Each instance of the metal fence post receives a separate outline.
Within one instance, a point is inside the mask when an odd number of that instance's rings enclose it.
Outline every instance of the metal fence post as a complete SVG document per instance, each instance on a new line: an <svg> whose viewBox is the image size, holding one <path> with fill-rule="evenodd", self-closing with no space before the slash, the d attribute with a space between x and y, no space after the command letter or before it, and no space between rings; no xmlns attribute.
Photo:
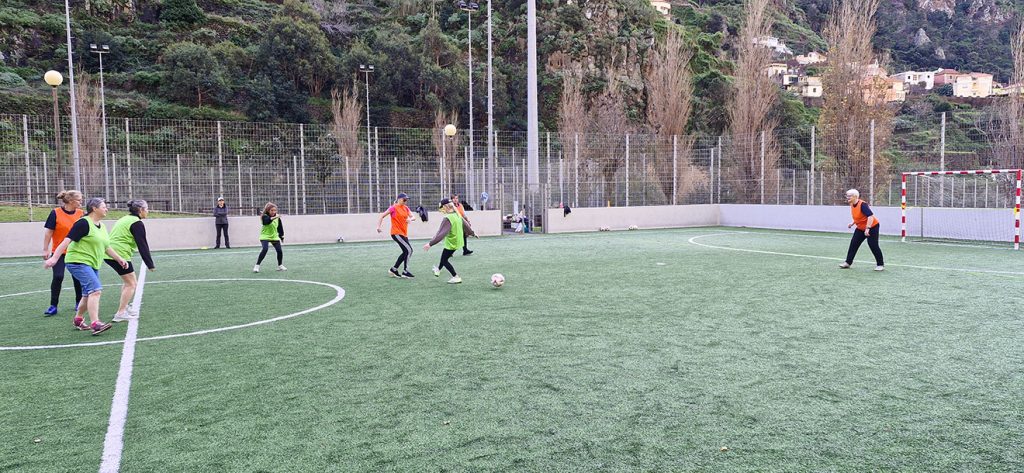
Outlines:
<svg viewBox="0 0 1024 473"><path fill-rule="evenodd" d="M677 205L678 199L678 136L673 134L673 148L672 152L673 168L673 176L672 205ZM713 165L713 159L712 161L712 167Z"/></svg>
<svg viewBox="0 0 1024 473"><path fill-rule="evenodd" d="M381 207L380 172L380 158L379 135L379 128L374 126L374 144L375 168L374 173L376 181L376 203L377 207ZM374 213L375 208L371 207L369 211Z"/></svg>
<svg viewBox="0 0 1024 473"><path fill-rule="evenodd" d="M133 186L131 159L130 131L129 124L129 119L125 118L126 145L127 174L128 188L128 198L130 199L134 197Z"/></svg>
<svg viewBox="0 0 1024 473"><path fill-rule="evenodd" d="M217 149L218 161L219 179L218 196L223 196L224 192L223 177L223 155L222 146L223 142L222 137L222 125L220 121L216 121L217 129Z"/></svg>
<svg viewBox="0 0 1024 473"><path fill-rule="evenodd" d="M299 123L300 150L300 154L299 156L301 168L301 177L302 199L302 211L305 215L307 212L307 192L306 177L304 135L304 125Z"/></svg>
<svg viewBox="0 0 1024 473"><path fill-rule="evenodd" d="M398 168L397 155L393 156L394 182L394 191L393 196L397 196L399 192L398 173Z"/></svg>
<svg viewBox="0 0 1024 473"><path fill-rule="evenodd" d="M255 195L254 188L253 169L251 166L247 169L249 170L250 198L250 207L253 211L256 215L258 212L254 203L254 199Z"/></svg>
<svg viewBox="0 0 1024 473"><path fill-rule="evenodd" d="M816 127L812 125L811 130L810 160L810 170L808 176L808 205L814 205L813 199L814 195L813 191L815 188L814 182L815 172L816 148Z"/></svg>
<svg viewBox="0 0 1024 473"><path fill-rule="evenodd" d="M113 194L113 200L116 202L118 199L118 179L116 178L117 170L117 166L116 153L111 153L110 157L112 168L113 184L112 188Z"/></svg>
<svg viewBox="0 0 1024 473"><path fill-rule="evenodd" d="M760 172L760 204L764 205L765 193L765 166L766 144L766 134L765 130L762 130L761 135L760 158L761 165Z"/></svg>
<svg viewBox="0 0 1024 473"><path fill-rule="evenodd" d="M177 181L178 199L178 212L184 212L183 199L182 185L181 174L181 166L180 155L176 154Z"/></svg>
<svg viewBox="0 0 1024 473"><path fill-rule="evenodd" d="M721 191L722 187L721 183L722 175L722 136L719 136L717 142L718 167L717 180L717 188L716 197L719 204L721 204Z"/></svg>
<svg viewBox="0 0 1024 473"><path fill-rule="evenodd" d="M873 205L875 201L873 199L875 188L874 189L875 177L875 120L871 120L870 125L870 158L869 181L869 201Z"/></svg>
<svg viewBox="0 0 1024 473"><path fill-rule="evenodd" d="M27 115L22 115L23 121L23 136L25 164L26 188L26 195L28 207L29 222L34 221L33 202L31 184L30 151L28 135L28 126Z"/></svg>
<svg viewBox="0 0 1024 473"><path fill-rule="evenodd" d="M43 182L44 188L44 192L46 196L43 203L51 203L47 200L52 197L51 196L49 188L48 169L47 160L47 154L43 152L42 156Z"/></svg>
<svg viewBox="0 0 1024 473"><path fill-rule="evenodd" d="M626 134L625 139L625 145L626 149L625 156L625 206L630 206L629 196L630 190L630 140L629 134Z"/></svg>
<svg viewBox="0 0 1024 473"><path fill-rule="evenodd" d="M715 148L711 148L709 152L710 159L709 168L709 204L714 204L714 181L715 171Z"/></svg>
<svg viewBox="0 0 1024 473"><path fill-rule="evenodd" d="M941 116L940 145L940 171L945 171L946 138L946 113L942 111ZM944 206L944 189L945 179L940 176L940 200L939 205L940 207Z"/></svg>
<svg viewBox="0 0 1024 473"><path fill-rule="evenodd" d="M574 157L574 170L575 176L574 175L575 186L574 201L574 206L579 206L579 138L579 134L575 132Z"/></svg>
<svg viewBox="0 0 1024 473"><path fill-rule="evenodd" d="M237 180L238 194L238 199L237 204L239 217L242 215L242 206L244 205L242 200L243 196L242 185L242 172L240 155L236 155Z"/></svg>

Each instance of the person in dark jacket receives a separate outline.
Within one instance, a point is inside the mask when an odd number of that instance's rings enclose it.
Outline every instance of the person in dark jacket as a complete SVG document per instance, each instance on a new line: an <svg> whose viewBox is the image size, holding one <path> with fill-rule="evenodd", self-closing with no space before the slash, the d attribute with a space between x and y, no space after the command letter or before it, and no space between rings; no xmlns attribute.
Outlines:
<svg viewBox="0 0 1024 473"><path fill-rule="evenodd" d="M213 214L215 218L215 224L217 233L215 249L219 249L221 246L221 235L223 232L225 247L230 249L230 243L228 233L228 227L229 223L228 216L228 211L224 197L219 197L213 210Z"/></svg>

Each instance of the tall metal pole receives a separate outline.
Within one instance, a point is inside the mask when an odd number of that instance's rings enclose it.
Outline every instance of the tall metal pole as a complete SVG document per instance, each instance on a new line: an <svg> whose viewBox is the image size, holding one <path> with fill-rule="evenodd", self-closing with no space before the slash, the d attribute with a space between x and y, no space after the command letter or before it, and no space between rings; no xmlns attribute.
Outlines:
<svg viewBox="0 0 1024 473"><path fill-rule="evenodd" d="M531 194L536 192L539 185L539 130L538 109L537 32L537 11L536 0L527 0L527 30L528 35L527 42L527 62L528 76L527 80L528 122L528 142L527 146L528 180Z"/></svg>
<svg viewBox="0 0 1024 473"><path fill-rule="evenodd" d="M57 92L57 86L52 87L53 96L54 114L53 112L55 132L55 147L56 159L55 174L58 185L62 192L64 189L64 179L62 173L62 143L61 130L59 122L59 102Z"/></svg>
<svg viewBox="0 0 1024 473"><path fill-rule="evenodd" d="M73 65L73 53L70 20L70 8L69 1L65 0L65 11L68 67L70 86L70 98L72 143L74 175L75 189L81 190L81 180L79 148L77 121L77 111L76 96Z"/></svg>
<svg viewBox="0 0 1024 473"><path fill-rule="evenodd" d="M105 92L103 62L103 55L109 53L109 45L101 45L98 47L94 44L90 44L91 51L99 56L100 87L101 97L101 119L103 138L103 145L105 196L110 196L110 189L109 187L110 179L108 163L108 148L107 125L107 120L105 110Z"/></svg>
<svg viewBox="0 0 1024 473"><path fill-rule="evenodd" d="M370 116L368 75L375 70L373 65L361 65L359 67L360 72L364 72L365 84L366 110L366 135L367 157L367 162L370 169L372 170L372 158L371 154L372 150L371 139ZM369 191L370 197L370 206L373 206L372 201L373 193ZM372 190L372 180L369 184L368 191ZM351 200L351 195L349 195L347 199Z"/></svg>
<svg viewBox="0 0 1024 473"><path fill-rule="evenodd" d="M493 56L492 45L492 19L491 0L488 0L487 5L487 116L487 128L488 136L487 140L488 152L487 156L489 169L493 179L495 166L494 137L493 108L493 67L492 60ZM484 187L493 191L490 187L492 181L488 180L488 184ZM485 171L484 176L486 180L487 173Z"/></svg>
<svg viewBox="0 0 1024 473"><path fill-rule="evenodd" d="M473 79L472 56L472 24L471 22L472 10L467 9L468 38L467 42L468 60L468 83L469 105L469 118L468 122L469 140L469 151L468 158L471 162L474 158L474 126L473 103Z"/></svg>

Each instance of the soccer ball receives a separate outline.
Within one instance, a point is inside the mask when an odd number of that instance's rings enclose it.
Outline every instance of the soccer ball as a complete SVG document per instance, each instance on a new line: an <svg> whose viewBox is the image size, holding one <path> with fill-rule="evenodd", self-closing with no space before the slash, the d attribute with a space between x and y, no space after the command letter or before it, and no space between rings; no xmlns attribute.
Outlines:
<svg viewBox="0 0 1024 473"><path fill-rule="evenodd" d="M491 283L493 287L498 288L502 287L505 282L505 279L503 275L498 273L492 275L491 279Z"/></svg>
<svg viewBox="0 0 1024 473"><path fill-rule="evenodd" d="M628 230L638 230L639 227L636 225L630 225L628 228Z"/></svg>

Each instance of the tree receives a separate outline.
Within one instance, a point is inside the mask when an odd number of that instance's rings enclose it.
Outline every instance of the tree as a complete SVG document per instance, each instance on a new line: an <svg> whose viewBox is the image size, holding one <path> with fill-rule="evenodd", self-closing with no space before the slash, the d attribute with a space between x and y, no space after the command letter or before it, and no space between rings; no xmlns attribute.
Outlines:
<svg viewBox="0 0 1024 473"><path fill-rule="evenodd" d="M888 83L880 58L874 53L872 41L876 31L875 16L880 0L842 0L842 4L836 6L824 32L830 46L828 57L830 66L823 75L824 104L820 117L822 132L834 168L845 180L845 186L861 189L864 196L871 195L871 175L879 176L876 182L886 182L887 163L884 155L877 151L885 149L892 132L893 109L886 102L885 96ZM874 169L871 162L873 148L874 153Z"/></svg>
<svg viewBox="0 0 1024 473"><path fill-rule="evenodd" d="M689 65L693 53L684 40L680 31L672 27L661 46L654 51L647 72L647 117L650 128L660 139L655 151L651 166L663 193L674 206L677 194L686 196L701 182L706 180L706 175L689 161L693 138L686 134L693 102L693 80Z"/></svg>
<svg viewBox="0 0 1024 473"><path fill-rule="evenodd" d="M732 190L744 200L755 201L751 185L765 193L773 192L780 153L775 137L778 120L771 115L778 99L778 88L764 72L771 59L771 50L759 44L757 40L770 35L773 23L770 0L746 0L744 23L738 39L734 95L728 106L730 122L730 150L726 155L729 162L729 180L740 184L741 188Z"/></svg>
<svg viewBox="0 0 1024 473"><path fill-rule="evenodd" d="M285 0L280 11L270 22L260 43L257 55L257 63L263 65L270 77L284 77L293 83L296 89L303 87L313 96L319 96L323 89L329 82L332 75L336 68L337 59L331 52L329 43L319 24L319 15L308 6L298 0Z"/></svg>
<svg viewBox="0 0 1024 473"><path fill-rule="evenodd" d="M179 25L188 26L199 24L206 21L205 13L198 7L196 0L164 0L162 8L160 12L160 19L162 22Z"/></svg>
<svg viewBox="0 0 1024 473"><path fill-rule="evenodd" d="M190 42L174 43L165 51L162 61L166 73L162 88L164 95L169 98L198 106L204 106L204 100L208 103L221 103L231 90L223 67L208 49Z"/></svg>
<svg viewBox="0 0 1024 473"><path fill-rule="evenodd" d="M994 164L1005 169L1018 169L1024 166L1024 126L1024 97L1021 93L1020 87L1024 82L1024 19L1020 19L1017 25L1017 29L1011 40L1011 52L1013 59L1013 73L1010 82L1011 86L1009 95L994 107L991 127L994 135L993 152Z"/></svg>
<svg viewBox="0 0 1024 473"><path fill-rule="evenodd" d="M353 172L358 172L363 156L362 140L359 139L358 131L363 111L363 107L358 95L354 79L352 86L343 92L336 89L332 89L332 131L337 147L338 154L344 163L344 168L346 187L346 213L352 213L351 190L351 177Z"/></svg>

